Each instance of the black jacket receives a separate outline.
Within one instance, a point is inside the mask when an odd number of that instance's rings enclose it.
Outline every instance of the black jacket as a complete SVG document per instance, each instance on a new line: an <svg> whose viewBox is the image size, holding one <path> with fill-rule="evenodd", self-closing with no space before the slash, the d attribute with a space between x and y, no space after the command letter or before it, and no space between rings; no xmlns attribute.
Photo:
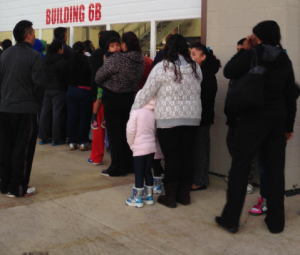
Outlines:
<svg viewBox="0 0 300 255"><path fill-rule="evenodd" d="M215 114L214 110L216 93L217 93L217 83L216 74L219 70L220 66L219 62L216 58L216 57L212 55L208 55L206 60L205 60L201 66L202 73L203 77L203 80L201 84L201 95L202 111L202 115L201 119L200 126L206 126L214 124L214 120Z"/></svg>
<svg viewBox="0 0 300 255"><path fill-rule="evenodd" d="M66 44L66 42L62 40L56 38L52 41L61 41L63 45L63 57L66 61L67 60L71 57L72 52L72 48Z"/></svg>
<svg viewBox="0 0 300 255"><path fill-rule="evenodd" d="M63 63L62 70L62 75L61 80L63 84L68 84L66 85L78 87L79 86L90 87L90 77L91 73L90 68L88 61L88 57L80 53L73 53L70 59L66 61Z"/></svg>
<svg viewBox="0 0 300 255"><path fill-rule="evenodd" d="M107 31L103 32L99 40L99 48L93 52L91 57L89 57L89 62L91 70L91 86L93 101L95 102L97 98L98 86L95 81L95 77L98 70L103 64L103 57L106 53L107 52L106 47L106 43L108 39L113 37L120 38L120 34L113 30L109 31Z"/></svg>
<svg viewBox="0 0 300 255"><path fill-rule="evenodd" d="M47 80L46 85L46 90L57 90L66 91L67 89L67 84L62 84L61 80L61 75L63 64L66 62L63 58L62 54L55 53L51 54L47 53L44 59L46 71Z"/></svg>
<svg viewBox="0 0 300 255"><path fill-rule="evenodd" d="M37 114L39 111L42 104L46 81L45 69L43 59L39 53L32 49L32 45L26 42L19 42L14 46L9 48L2 53L0 60L0 77L1 101L0 112L23 113L30 113Z"/></svg>
<svg viewBox="0 0 300 255"><path fill-rule="evenodd" d="M291 61L288 56L281 48L265 44L255 46L258 54L258 65L266 66L266 71L264 75L264 106L263 110L252 112L261 117L276 119L280 120L286 118L286 132L293 132L296 110L296 98L298 94L298 89L295 83L295 79ZM227 64L224 69L224 76L229 79L236 79L247 72L251 67L251 62L253 51L251 50L242 50L234 56Z"/></svg>
<svg viewBox="0 0 300 255"><path fill-rule="evenodd" d="M154 68L154 66L163 60L163 49L162 49L158 51L155 57L153 62L152 63L152 68Z"/></svg>

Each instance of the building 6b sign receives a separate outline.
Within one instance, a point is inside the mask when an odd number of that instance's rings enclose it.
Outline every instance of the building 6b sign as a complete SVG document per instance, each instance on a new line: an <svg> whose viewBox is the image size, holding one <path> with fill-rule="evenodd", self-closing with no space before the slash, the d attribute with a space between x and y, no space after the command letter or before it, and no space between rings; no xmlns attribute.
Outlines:
<svg viewBox="0 0 300 255"><path fill-rule="evenodd" d="M88 9L86 10L84 5L79 5L67 7L63 7L48 9L46 11L46 25L55 24L62 24L69 23L84 22L87 16L90 22L95 21L99 21L101 18L101 4L99 3L90 3Z"/></svg>

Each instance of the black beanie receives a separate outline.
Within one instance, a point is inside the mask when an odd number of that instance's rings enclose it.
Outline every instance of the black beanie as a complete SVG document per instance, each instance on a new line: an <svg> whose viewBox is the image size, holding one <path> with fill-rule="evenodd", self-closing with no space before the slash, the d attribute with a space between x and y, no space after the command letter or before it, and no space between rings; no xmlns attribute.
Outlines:
<svg viewBox="0 0 300 255"><path fill-rule="evenodd" d="M261 22L254 27L253 29L253 33L262 41L266 43L271 43L269 44L275 45L280 44L281 37L280 28L276 22L271 20L267 20L269 21L265 21Z"/></svg>

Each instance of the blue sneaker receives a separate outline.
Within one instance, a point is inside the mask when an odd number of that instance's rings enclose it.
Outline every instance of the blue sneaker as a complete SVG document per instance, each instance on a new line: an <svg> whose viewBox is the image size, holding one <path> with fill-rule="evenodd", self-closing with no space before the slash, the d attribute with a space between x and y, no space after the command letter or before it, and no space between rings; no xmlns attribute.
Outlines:
<svg viewBox="0 0 300 255"><path fill-rule="evenodd" d="M88 162L89 163L96 165L102 165L104 163L100 162L100 163L93 162L89 157Z"/></svg>
<svg viewBox="0 0 300 255"><path fill-rule="evenodd" d="M139 208L143 207L143 203L142 196L144 188L137 188L133 187L133 193L132 197L131 197L126 200L126 204L130 206L138 207Z"/></svg>
<svg viewBox="0 0 300 255"><path fill-rule="evenodd" d="M44 145L48 143L48 140L40 140L39 143L39 145Z"/></svg>
<svg viewBox="0 0 300 255"><path fill-rule="evenodd" d="M163 188L162 185L162 181L163 177L155 177L154 175L153 180L153 193L156 194L162 194L163 190L161 189Z"/></svg>
<svg viewBox="0 0 300 255"><path fill-rule="evenodd" d="M153 197L153 186L144 186L144 188L142 198L143 202L148 205L152 205L154 204Z"/></svg>
<svg viewBox="0 0 300 255"><path fill-rule="evenodd" d="M66 144L62 141L52 141L52 145L51 143L52 146L56 146L64 144Z"/></svg>

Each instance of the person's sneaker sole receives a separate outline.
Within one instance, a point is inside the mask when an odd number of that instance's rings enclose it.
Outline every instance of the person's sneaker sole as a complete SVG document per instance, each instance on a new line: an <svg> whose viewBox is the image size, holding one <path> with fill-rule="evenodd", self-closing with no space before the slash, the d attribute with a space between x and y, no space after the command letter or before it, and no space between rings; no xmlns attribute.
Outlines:
<svg viewBox="0 0 300 255"><path fill-rule="evenodd" d="M9 198L16 198L16 196L12 194L7 194L5 195Z"/></svg>
<svg viewBox="0 0 300 255"><path fill-rule="evenodd" d="M135 204L131 203L130 203L126 201L126 205L133 207L142 208L143 206L143 204L138 204L140 205L133 203Z"/></svg>
<svg viewBox="0 0 300 255"><path fill-rule="evenodd" d="M105 173L101 173L101 175L106 176L111 176L109 174Z"/></svg>
<svg viewBox="0 0 300 255"><path fill-rule="evenodd" d="M153 199L152 201L148 201L144 200L143 203L149 205L153 205L154 203Z"/></svg>
<svg viewBox="0 0 300 255"><path fill-rule="evenodd" d="M87 148L80 148L80 151L87 151Z"/></svg>
<svg viewBox="0 0 300 255"><path fill-rule="evenodd" d="M162 194L164 192L161 190L153 190L153 193L156 194Z"/></svg>

